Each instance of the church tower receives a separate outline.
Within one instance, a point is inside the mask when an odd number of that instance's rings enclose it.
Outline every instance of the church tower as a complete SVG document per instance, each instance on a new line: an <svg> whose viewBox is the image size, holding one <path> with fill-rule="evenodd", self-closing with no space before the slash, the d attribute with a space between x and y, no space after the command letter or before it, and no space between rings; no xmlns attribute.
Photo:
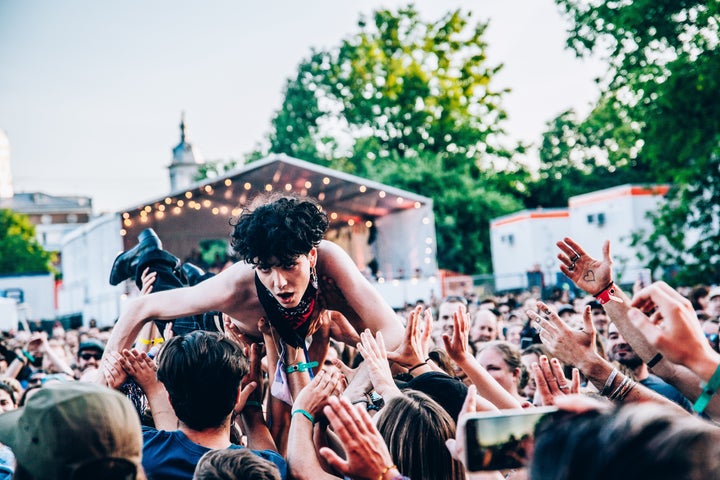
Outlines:
<svg viewBox="0 0 720 480"><path fill-rule="evenodd" d="M8 138L4 131L0 128L0 199L11 199L14 195L10 161L10 143Z"/></svg>
<svg viewBox="0 0 720 480"><path fill-rule="evenodd" d="M180 142L177 146L173 148L173 159L169 167L171 192L176 192L183 189L196 182L196 178L200 165L205 163L201 153L191 143L187 141L187 135L184 111L181 116L180 131Z"/></svg>

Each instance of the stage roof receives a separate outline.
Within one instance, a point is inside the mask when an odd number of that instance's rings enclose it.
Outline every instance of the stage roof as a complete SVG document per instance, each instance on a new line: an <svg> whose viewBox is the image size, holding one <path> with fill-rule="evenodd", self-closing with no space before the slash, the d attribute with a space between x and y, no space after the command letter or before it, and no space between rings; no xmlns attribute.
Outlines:
<svg viewBox="0 0 720 480"><path fill-rule="evenodd" d="M196 246L199 240L210 238L227 238L231 229L229 221L240 214L242 208L260 193L273 192L295 193L317 199L329 216L332 228L343 224L350 225L356 222L367 222L397 212L432 205L432 200L426 197L304 161L283 155L275 155L237 168L220 177L208 179L162 197L154 199L121 211L126 248L133 246L140 231L151 226L160 236L168 250L185 255L192 244Z"/></svg>

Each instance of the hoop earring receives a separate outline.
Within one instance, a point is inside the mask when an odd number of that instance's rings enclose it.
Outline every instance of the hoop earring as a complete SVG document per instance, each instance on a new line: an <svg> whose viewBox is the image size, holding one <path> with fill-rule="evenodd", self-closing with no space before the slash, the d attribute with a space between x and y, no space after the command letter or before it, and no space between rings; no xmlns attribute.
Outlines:
<svg viewBox="0 0 720 480"><path fill-rule="evenodd" d="M310 282L314 289L318 290L318 279L315 266L311 266L310 277Z"/></svg>

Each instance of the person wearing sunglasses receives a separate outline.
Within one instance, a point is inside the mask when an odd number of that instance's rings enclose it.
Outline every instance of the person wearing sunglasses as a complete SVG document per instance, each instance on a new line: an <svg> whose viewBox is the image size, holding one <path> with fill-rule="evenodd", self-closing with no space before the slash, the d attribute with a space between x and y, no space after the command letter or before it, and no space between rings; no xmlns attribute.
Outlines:
<svg viewBox="0 0 720 480"><path fill-rule="evenodd" d="M100 340L94 339L88 339L80 343L78 349L76 365L77 376L79 377L84 375L89 369L97 369L100 363L104 350L104 345Z"/></svg>

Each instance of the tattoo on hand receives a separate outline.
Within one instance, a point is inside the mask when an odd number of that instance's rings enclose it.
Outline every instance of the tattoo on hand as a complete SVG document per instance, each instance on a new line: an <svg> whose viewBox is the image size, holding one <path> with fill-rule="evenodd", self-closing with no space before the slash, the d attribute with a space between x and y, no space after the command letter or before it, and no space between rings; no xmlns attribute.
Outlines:
<svg viewBox="0 0 720 480"><path fill-rule="evenodd" d="M595 280L595 276L593 270L588 270L585 274L583 278L583 280L587 281L588 282L594 282Z"/></svg>

